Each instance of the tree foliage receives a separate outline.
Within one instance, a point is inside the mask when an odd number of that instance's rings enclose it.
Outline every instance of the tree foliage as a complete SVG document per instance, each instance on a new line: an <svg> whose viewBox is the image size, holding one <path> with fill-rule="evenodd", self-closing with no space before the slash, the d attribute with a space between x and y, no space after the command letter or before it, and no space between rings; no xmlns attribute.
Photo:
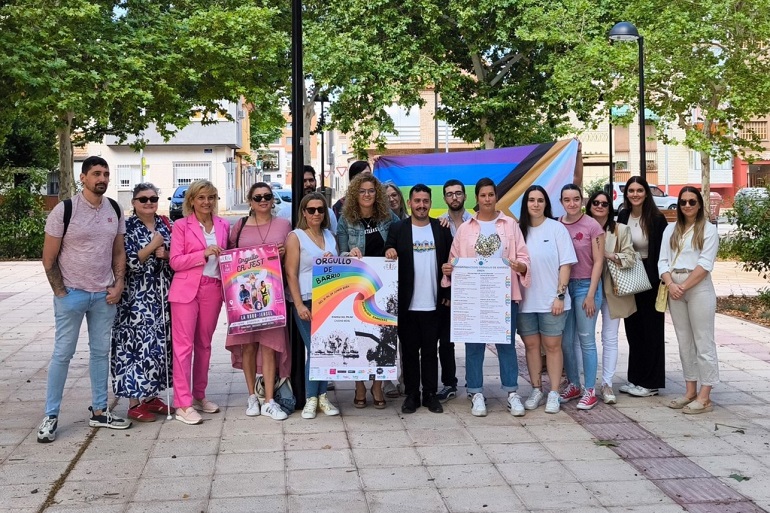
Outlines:
<svg viewBox="0 0 770 513"><path fill-rule="evenodd" d="M746 270L759 272L766 280L770 275L770 208L770 201L766 198L747 196L738 196L735 201L733 208L729 216L730 222L736 224L736 229L732 231L721 242L725 252L738 258Z"/></svg>
<svg viewBox="0 0 770 513"><path fill-rule="evenodd" d="M46 184L47 170L32 168L20 168L2 167L0 171L0 259L19 258L40 258L42 254L46 214L43 208L43 200L41 192Z"/></svg>

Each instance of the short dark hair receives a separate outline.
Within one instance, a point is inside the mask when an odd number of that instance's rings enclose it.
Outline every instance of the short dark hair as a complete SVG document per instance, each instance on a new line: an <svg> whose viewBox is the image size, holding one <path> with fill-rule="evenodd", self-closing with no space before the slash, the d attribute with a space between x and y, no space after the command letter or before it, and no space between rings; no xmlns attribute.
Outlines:
<svg viewBox="0 0 770 513"><path fill-rule="evenodd" d="M443 184L443 188L442 192L446 194L446 189L451 186L457 186L459 185L462 189L463 194L465 194L465 185L460 180L456 179L450 179Z"/></svg>
<svg viewBox="0 0 770 513"><path fill-rule="evenodd" d="M425 192L428 194L429 198L432 198L431 189L427 186L424 184L420 183L415 185L410 189L409 195L410 201L415 193L420 192Z"/></svg>
<svg viewBox="0 0 770 513"><path fill-rule="evenodd" d="M316 173L314 169L313 166L309 165L304 165L303 168L303 176L305 173L309 173L313 174L314 179L316 175Z"/></svg>
<svg viewBox="0 0 770 513"><path fill-rule="evenodd" d="M366 161L359 160L352 163L349 168L348 175L350 181L356 176L367 169L371 169L370 164Z"/></svg>
<svg viewBox="0 0 770 513"><path fill-rule="evenodd" d="M109 170L109 166L107 162L104 158L97 156L90 156L84 160L82 164L81 173L87 175L90 169L96 166L101 166L105 167Z"/></svg>
<svg viewBox="0 0 770 513"><path fill-rule="evenodd" d="M496 186L494 182L491 178L485 177L479 180L476 184L475 189L475 194L477 198L482 188L488 186L492 186L496 195Z"/></svg>

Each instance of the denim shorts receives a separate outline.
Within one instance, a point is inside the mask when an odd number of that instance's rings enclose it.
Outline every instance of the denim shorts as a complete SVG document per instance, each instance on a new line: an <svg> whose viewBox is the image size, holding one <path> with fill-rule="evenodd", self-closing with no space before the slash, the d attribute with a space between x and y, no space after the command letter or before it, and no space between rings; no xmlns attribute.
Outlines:
<svg viewBox="0 0 770 513"><path fill-rule="evenodd" d="M551 312L543 313L519 313L517 320L517 331L520 336L524 336L533 335L539 333L545 336L554 337L561 336L564 330L567 316L567 310L561 314L555 317Z"/></svg>

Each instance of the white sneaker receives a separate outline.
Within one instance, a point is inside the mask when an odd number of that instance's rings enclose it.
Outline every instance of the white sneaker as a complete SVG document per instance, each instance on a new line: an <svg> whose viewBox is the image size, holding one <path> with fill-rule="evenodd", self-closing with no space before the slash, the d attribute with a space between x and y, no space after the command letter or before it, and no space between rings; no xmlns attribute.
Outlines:
<svg viewBox="0 0 770 513"><path fill-rule="evenodd" d="M472 407L471 412L473 416L482 417L487 416L487 411L483 394L479 393L475 393L472 397Z"/></svg>
<svg viewBox="0 0 770 513"><path fill-rule="evenodd" d="M633 383L629 382L619 387L619 392L628 394L631 389L636 388L636 387Z"/></svg>
<svg viewBox="0 0 770 513"><path fill-rule="evenodd" d="M657 395L659 393L658 389L651 389L637 385L631 389L629 389L628 394L637 397L649 397Z"/></svg>
<svg viewBox="0 0 770 513"><path fill-rule="evenodd" d="M555 414L560 411L560 397L558 392L553 390L548 393L545 409L545 413Z"/></svg>
<svg viewBox="0 0 770 513"><path fill-rule="evenodd" d="M246 415L252 417L260 415L260 403L258 398L256 394L251 394L248 398L247 408Z"/></svg>
<svg viewBox="0 0 770 513"><path fill-rule="evenodd" d="M602 387L601 392L603 400L605 404L616 404L616 397L611 386L605 383Z"/></svg>
<svg viewBox="0 0 770 513"><path fill-rule="evenodd" d="M329 400L326 393L325 393L318 396L318 407L325 415L330 416L335 416L340 414L339 409L334 405Z"/></svg>
<svg viewBox="0 0 770 513"><path fill-rule="evenodd" d="M529 397L524 404L524 408L527 410L533 410L543 403L545 396L540 388L533 388L533 389Z"/></svg>
<svg viewBox="0 0 770 513"><path fill-rule="evenodd" d="M508 394L507 406L513 416L517 417L521 417L525 415L525 409L522 404L520 396L515 392Z"/></svg>
<svg viewBox="0 0 770 513"><path fill-rule="evenodd" d="M316 412L318 408L318 397L311 397L306 399L306 403L301 415L303 419L314 419L316 416Z"/></svg>
<svg viewBox="0 0 770 513"><path fill-rule="evenodd" d="M261 407L261 414L270 417L274 420L285 420L288 416L273 399L268 402L264 403Z"/></svg>

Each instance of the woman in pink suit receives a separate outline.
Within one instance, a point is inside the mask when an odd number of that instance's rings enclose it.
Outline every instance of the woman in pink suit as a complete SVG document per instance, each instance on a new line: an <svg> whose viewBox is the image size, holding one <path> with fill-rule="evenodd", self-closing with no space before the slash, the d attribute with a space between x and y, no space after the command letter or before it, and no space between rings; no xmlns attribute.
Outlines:
<svg viewBox="0 0 770 513"><path fill-rule="evenodd" d="M202 419L198 412L217 413L220 407L205 397L213 336L223 301L223 296L218 261L219 253L228 246L229 222L215 215L217 208L218 192L212 183L206 180L197 180L190 185L184 199L183 208L184 218L175 222L171 239L170 266L175 272L169 292L172 318L173 361L174 369L173 382L176 419L186 424L200 424Z"/></svg>

